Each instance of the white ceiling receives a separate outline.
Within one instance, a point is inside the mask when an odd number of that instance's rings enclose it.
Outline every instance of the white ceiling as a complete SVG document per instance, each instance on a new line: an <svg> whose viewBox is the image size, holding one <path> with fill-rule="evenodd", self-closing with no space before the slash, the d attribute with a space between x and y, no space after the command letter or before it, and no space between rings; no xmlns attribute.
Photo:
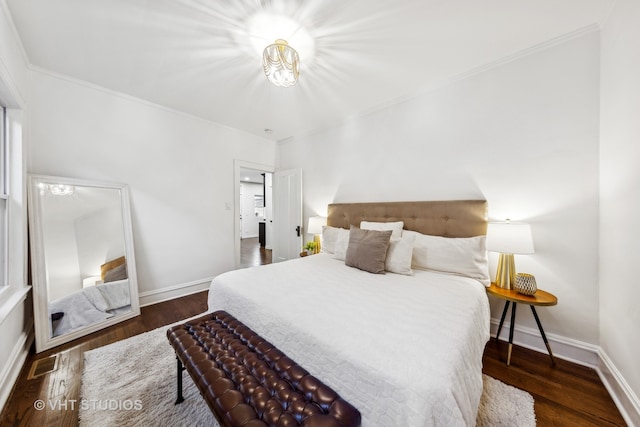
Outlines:
<svg viewBox="0 0 640 427"><path fill-rule="evenodd" d="M277 140L323 128L442 83L455 76L542 43L602 22L615 0L236 0L6 0L31 65L140 98L271 139ZM297 85L289 88L273 87L262 73L261 56L251 43L248 26L254 16L260 12L284 15L298 22L313 38L315 48L302 53L301 76ZM283 34L293 47L296 34Z"/></svg>

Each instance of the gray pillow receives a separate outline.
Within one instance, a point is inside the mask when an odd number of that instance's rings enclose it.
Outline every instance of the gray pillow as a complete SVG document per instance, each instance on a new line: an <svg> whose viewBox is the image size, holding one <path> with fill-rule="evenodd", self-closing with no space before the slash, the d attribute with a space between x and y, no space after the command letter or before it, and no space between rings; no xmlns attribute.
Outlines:
<svg viewBox="0 0 640 427"><path fill-rule="evenodd" d="M385 261L390 239L392 232L391 230L382 231L370 230L363 230L351 225L349 239L349 244L346 253L345 264L365 271L377 274L384 274L385 270Z"/></svg>
<svg viewBox="0 0 640 427"><path fill-rule="evenodd" d="M118 266L108 271L105 275L104 281L105 283L110 282L127 279L126 263Z"/></svg>

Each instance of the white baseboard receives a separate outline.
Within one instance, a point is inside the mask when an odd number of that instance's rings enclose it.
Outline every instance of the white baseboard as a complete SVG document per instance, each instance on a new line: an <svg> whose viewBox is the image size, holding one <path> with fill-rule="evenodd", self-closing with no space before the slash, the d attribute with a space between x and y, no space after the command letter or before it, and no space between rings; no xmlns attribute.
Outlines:
<svg viewBox="0 0 640 427"><path fill-rule="evenodd" d="M605 352L601 347L599 352L600 360L597 370L603 383L620 411L626 423L630 426L640 426L640 400L630 387L626 381Z"/></svg>
<svg viewBox="0 0 640 427"><path fill-rule="evenodd" d="M595 345L586 343L573 339L545 332L554 356L568 361L596 369L599 362L599 358L598 354L600 347ZM538 329L516 325L514 331L514 344L536 351L547 354L547 350L543 340ZM501 331L500 339L504 341L508 341L510 323L506 320ZM491 319L491 336L495 337L499 323L499 319Z"/></svg>
<svg viewBox="0 0 640 427"><path fill-rule="evenodd" d="M33 326L33 320L22 333L16 342L5 365L0 373L0 412L2 411L18 378L24 364L28 356L30 348L34 340L35 336Z"/></svg>
<svg viewBox="0 0 640 427"><path fill-rule="evenodd" d="M625 421L631 427L640 427L640 401L613 363L600 346L545 332L550 346L555 357L592 368L597 372ZM547 354L548 352L538 329L515 325L514 330L514 336L513 343L532 350ZM500 334L500 340L508 341L510 323L506 320ZM491 318L491 336L495 337L499 323L498 319Z"/></svg>
<svg viewBox="0 0 640 427"><path fill-rule="evenodd" d="M141 307L150 305L196 293L209 289L209 287L213 277L206 278L155 290L142 292L139 293L140 303Z"/></svg>

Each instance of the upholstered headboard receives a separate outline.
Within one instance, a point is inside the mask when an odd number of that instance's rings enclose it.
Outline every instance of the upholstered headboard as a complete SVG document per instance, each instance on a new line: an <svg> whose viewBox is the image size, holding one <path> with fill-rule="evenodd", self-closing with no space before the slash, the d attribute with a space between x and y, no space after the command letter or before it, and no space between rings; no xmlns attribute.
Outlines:
<svg viewBox="0 0 640 427"><path fill-rule="evenodd" d="M386 202L376 203L347 203L329 204L328 209L327 225L335 227L348 228L352 225L359 226L361 221L387 222L404 221L404 228L424 234L449 237L471 237L486 234L487 226L487 202L483 200L457 200L453 201Z"/></svg>

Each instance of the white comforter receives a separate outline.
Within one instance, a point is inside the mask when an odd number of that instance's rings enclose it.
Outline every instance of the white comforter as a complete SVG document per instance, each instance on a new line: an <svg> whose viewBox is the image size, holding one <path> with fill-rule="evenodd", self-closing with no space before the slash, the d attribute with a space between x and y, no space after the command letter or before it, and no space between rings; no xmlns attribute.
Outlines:
<svg viewBox="0 0 640 427"><path fill-rule="evenodd" d="M482 388L482 354L489 335L489 307L484 286L472 279L417 270L414 277L393 274L375 275L352 268L326 254L312 256L270 265L224 273L213 280L209 295L209 309L213 311L223 309L236 317L332 388L361 411L363 426L474 426Z"/></svg>
<svg viewBox="0 0 640 427"><path fill-rule="evenodd" d="M57 322L52 324L52 338L72 331L110 318L119 313L129 311L131 302L129 280L125 279L81 289L63 297L54 300L49 303L49 315L56 313L64 313L63 317Z"/></svg>

